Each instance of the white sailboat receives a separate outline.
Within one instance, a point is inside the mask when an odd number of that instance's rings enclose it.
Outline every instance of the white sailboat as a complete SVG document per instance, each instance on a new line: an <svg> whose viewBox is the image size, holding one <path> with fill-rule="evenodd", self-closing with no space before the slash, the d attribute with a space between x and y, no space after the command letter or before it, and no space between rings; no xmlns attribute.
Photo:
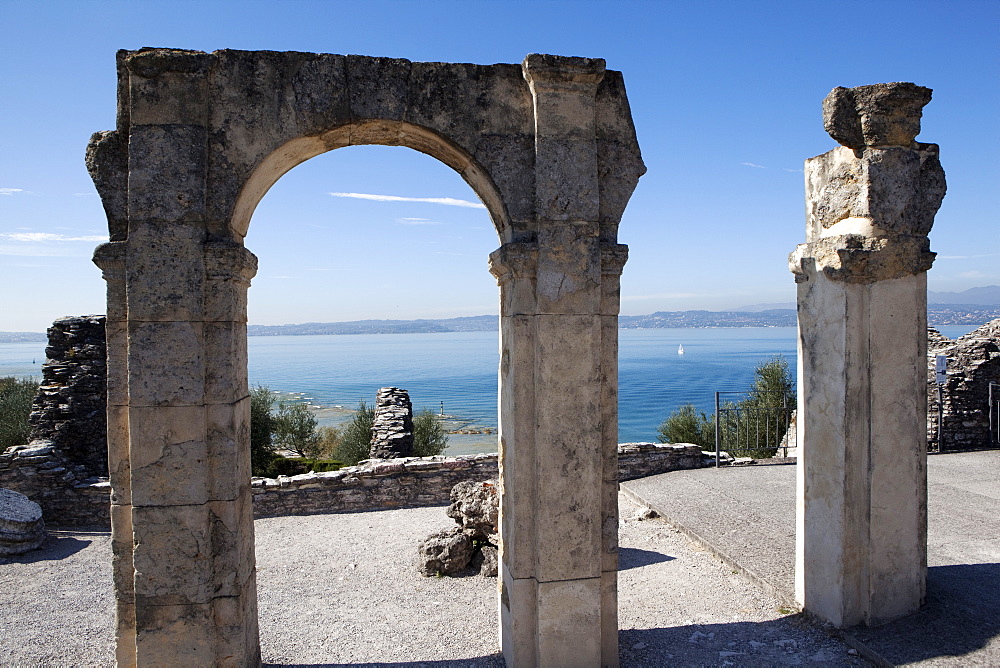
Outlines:
<svg viewBox="0 0 1000 668"><path fill-rule="evenodd" d="M679 344L678 350L677 353L679 355L684 355L684 348L682 344Z"/></svg>

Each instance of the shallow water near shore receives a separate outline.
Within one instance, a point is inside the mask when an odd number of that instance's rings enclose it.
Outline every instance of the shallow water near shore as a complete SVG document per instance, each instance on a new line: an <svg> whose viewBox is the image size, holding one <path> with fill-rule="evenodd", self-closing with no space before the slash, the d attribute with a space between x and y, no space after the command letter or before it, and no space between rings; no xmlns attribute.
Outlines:
<svg viewBox="0 0 1000 668"><path fill-rule="evenodd" d="M481 432L449 435L449 455L497 451L497 397L498 337L496 332L453 332L422 334L249 337L249 383L267 385L284 399L302 401L314 407L321 424L336 425L348 420L361 400L371 404L379 387L396 385L409 391L414 408L445 414L448 430ZM714 391L745 391L753 380L755 366L775 355L784 355L794 376L796 364L796 328L623 329L619 331L619 442L656 441L656 427L678 406L689 402L709 414L714 410ZM44 342L0 344L0 376L39 376L44 358ZM954 338L975 328L970 326L940 327L942 334Z"/></svg>

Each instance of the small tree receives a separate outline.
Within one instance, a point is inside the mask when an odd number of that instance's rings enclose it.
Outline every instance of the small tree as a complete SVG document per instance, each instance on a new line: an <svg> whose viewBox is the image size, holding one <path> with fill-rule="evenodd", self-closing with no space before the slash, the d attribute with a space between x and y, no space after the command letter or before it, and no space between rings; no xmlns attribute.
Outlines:
<svg viewBox="0 0 1000 668"><path fill-rule="evenodd" d="M334 457L338 449L341 438L341 432L338 428L331 426L322 426L317 429L315 442L311 451L307 451L308 457L316 459L326 459Z"/></svg>
<svg viewBox="0 0 1000 668"><path fill-rule="evenodd" d="M414 455L423 457L441 454L447 447L448 437L444 427L434 413L425 408L413 417Z"/></svg>
<svg viewBox="0 0 1000 668"><path fill-rule="evenodd" d="M315 452L318 441L316 430L318 423L315 417L306 405L298 403L287 404L279 401L277 413L273 416L272 431L275 444L293 452L301 457L309 457L311 452Z"/></svg>
<svg viewBox="0 0 1000 668"><path fill-rule="evenodd" d="M704 412L698 412L693 404L685 404L674 410L658 428L658 440L662 443L690 443L698 445L704 448L714 447L714 421L709 419Z"/></svg>
<svg viewBox="0 0 1000 668"><path fill-rule="evenodd" d="M272 439L273 419L272 410L275 400L273 395L267 386L258 385L250 390L250 427L251 465L252 475L259 476L264 476L276 456Z"/></svg>
<svg viewBox="0 0 1000 668"><path fill-rule="evenodd" d="M787 361L783 356L777 355L758 364L755 370L755 379L745 398L736 405L738 417L734 424L729 425L724 437L726 448L732 455L759 458L769 458L775 455L787 429L789 412L796 406L796 394L793 380Z"/></svg>
<svg viewBox="0 0 1000 668"><path fill-rule="evenodd" d="M29 420L33 401L40 384L37 380L30 378L22 378L6 377L0 379L0 451L10 446L27 444L29 439L31 430Z"/></svg>
<svg viewBox="0 0 1000 668"><path fill-rule="evenodd" d="M375 408L367 406L365 402L361 401L354 416L344 428L336 452L336 457L346 465L354 465L370 456L371 432L375 414Z"/></svg>

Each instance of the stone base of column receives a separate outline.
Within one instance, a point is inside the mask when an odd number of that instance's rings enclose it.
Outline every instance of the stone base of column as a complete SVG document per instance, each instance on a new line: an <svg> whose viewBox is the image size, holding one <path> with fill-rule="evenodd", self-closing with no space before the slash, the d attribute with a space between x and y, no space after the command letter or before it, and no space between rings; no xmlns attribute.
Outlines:
<svg viewBox="0 0 1000 668"><path fill-rule="evenodd" d="M926 274L920 274L866 284L832 281L819 271L799 285L799 371L797 536L796 595L805 610L841 628L859 624L881 625L916 612L923 601L926 575L926 336Z"/></svg>

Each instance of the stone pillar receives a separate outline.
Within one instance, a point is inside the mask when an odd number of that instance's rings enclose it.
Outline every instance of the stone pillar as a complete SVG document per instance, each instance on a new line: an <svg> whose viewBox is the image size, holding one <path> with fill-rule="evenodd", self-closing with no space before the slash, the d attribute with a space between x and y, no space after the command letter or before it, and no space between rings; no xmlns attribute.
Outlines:
<svg viewBox="0 0 1000 668"><path fill-rule="evenodd" d="M257 629L253 528L249 476L249 401L246 377L246 289L257 265L254 257L237 243L209 240L206 199L208 94L207 75L210 55L152 50L132 54L126 62L131 103L128 149L128 227L125 268L127 313L127 411L135 630L131 655L120 624L118 665L156 665L164 660L191 665L260 665Z"/></svg>
<svg viewBox="0 0 1000 668"><path fill-rule="evenodd" d="M501 286L500 442L501 526L501 644L508 666L617 666L617 612L616 608L617 514L609 509L609 490L617 490L616 467L610 471L607 463L616 451L616 407L610 406L616 384L616 330L606 327L617 315L617 289L610 291L615 311L603 316L602 247L599 235L599 196L594 98L605 68L602 60L529 55L522 65L534 99L537 239L507 243L491 255L491 270ZM607 266L616 287L618 268L610 258ZM616 529L610 545L604 536L612 523Z"/></svg>
<svg viewBox="0 0 1000 668"><path fill-rule="evenodd" d="M799 367L796 591L803 608L840 628L860 624L879 625L916 612L926 591L926 273L934 259L927 237L946 188L936 145L916 143L922 107L930 100L931 91L907 82L835 89L823 103L826 130L843 146L806 161L807 239L789 258L798 285Z"/></svg>
<svg viewBox="0 0 1000 668"><path fill-rule="evenodd" d="M370 458L392 458L412 456L414 448L413 420L412 405L407 391L394 387L379 388L376 398L370 450Z"/></svg>
<svg viewBox="0 0 1000 668"><path fill-rule="evenodd" d="M129 449L128 397L127 367L128 361L127 308L125 280L126 246L125 241L113 241L101 245L95 250L93 261L101 270L107 285L107 306L105 324L105 332L107 367L107 439L109 480L112 488L110 513L111 523L113 585L116 605L116 664L120 666L134 665L136 636L134 582L131 484Z"/></svg>

